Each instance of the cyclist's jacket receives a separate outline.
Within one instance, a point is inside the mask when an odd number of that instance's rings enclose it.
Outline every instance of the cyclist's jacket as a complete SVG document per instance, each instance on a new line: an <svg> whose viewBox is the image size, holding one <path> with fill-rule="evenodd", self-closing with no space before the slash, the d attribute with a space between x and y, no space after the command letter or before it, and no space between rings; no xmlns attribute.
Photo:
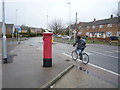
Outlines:
<svg viewBox="0 0 120 90"><path fill-rule="evenodd" d="M86 47L86 42L82 39L77 39L75 43L73 44L73 48L77 43L77 49L81 49Z"/></svg>

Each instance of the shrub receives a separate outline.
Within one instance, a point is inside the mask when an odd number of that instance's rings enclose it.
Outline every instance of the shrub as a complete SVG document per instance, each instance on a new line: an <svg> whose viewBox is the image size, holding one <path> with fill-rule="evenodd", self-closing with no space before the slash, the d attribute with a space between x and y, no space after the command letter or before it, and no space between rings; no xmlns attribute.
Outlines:
<svg viewBox="0 0 120 90"><path fill-rule="evenodd" d="M6 34L6 38L12 38L12 34Z"/></svg>

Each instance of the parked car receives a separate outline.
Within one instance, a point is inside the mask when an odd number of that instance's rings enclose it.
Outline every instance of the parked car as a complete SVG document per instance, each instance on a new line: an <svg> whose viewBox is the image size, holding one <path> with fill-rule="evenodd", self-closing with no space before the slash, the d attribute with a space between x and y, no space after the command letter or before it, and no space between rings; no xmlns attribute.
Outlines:
<svg viewBox="0 0 120 90"><path fill-rule="evenodd" d="M62 35L57 35L58 37L62 37Z"/></svg>
<svg viewBox="0 0 120 90"><path fill-rule="evenodd" d="M66 35L65 35L60 38L64 39L71 39L71 37Z"/></svg>

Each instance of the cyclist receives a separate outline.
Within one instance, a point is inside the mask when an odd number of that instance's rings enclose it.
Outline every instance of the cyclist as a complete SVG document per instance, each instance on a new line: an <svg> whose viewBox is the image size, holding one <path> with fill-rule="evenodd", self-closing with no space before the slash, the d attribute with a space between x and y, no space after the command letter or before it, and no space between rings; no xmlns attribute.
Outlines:
<svg viewBox="0 0 120 90"><path fill-rule="evenodd" d="M82 58L82 53L85 48L86 48L86 44L85 40L80 37L81 36L77 36L77 40L76 41L73 45L74 48L77 43L77 50L79 54L81 60Z"/></svg>

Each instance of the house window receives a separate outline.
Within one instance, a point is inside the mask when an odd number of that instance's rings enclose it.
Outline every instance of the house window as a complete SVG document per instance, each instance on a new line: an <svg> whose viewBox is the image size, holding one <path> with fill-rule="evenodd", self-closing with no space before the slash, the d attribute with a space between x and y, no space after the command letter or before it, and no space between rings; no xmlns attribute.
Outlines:
<svg viewBox="0 0 120 90"><path fill-rule="evenodd" d="M106 32L106 36L108 37L112 36L112 32Z"/></svg>
<svg viewBox="0 0 120 90"><path fill-rule="evenodd" d="M99 28L103 28L103 25L99 25Z"/></svg>
<svg viewBox="0 0 120 90"><path fill-rule="evenodd" d="M94 24L92 27L93 28L95 28Z"/></svg>
<svg viewBox="0 0 120 90"><path fill-rule="evenodd" d="M89 32L86 32L86 35L89 36Z"/></svg>
<svg viewBox="0 0 120 90"><path fill-rule="evenodd" d="M109 24L106 26L111 27L112 27L112 24Z"/></svg>
<svg viewBox="0 0 120 90"><path fill-rule="evenodd" d="M98 31L97 36L98 37L100 37L100 33Z"/></svg>
<svg viewBox="0 0 120 90"><path fill-rule="evenodd" d="M83 33L82 32L78 32L79 35Z"/></svg>
<svg viewBox="0 0 120 90"><path fill-rule="evenodd" d="M99 32L100 37L103 33L104 32Z"/></svg>
<svg viewBox="0 0 120 90"><path fill-rule="evenodd" d="M117 36L120 37L120 32L117 32Z"/></svg>
<svg viewBox="0 0 120 90"><path fill-rule="evenodd" d="M90 37L93 37L93 32L90 32Z"/></svg>
<svg viewBox="0 0 120 90"><path fill-rule="evenodd" d="M118 25L120 28L120 23Z"/></svg>
<svg viewBox="0 0 120 90"><path fill-rule="evenodd" d="M89 27L91 26L87 26L87 29L91 28Z"/></svg>
<svg viewBox="0 0 120 90"><path fill-rule="evenodd" d="M78 29L81 29L81 26L79 26Z"/></svg>

